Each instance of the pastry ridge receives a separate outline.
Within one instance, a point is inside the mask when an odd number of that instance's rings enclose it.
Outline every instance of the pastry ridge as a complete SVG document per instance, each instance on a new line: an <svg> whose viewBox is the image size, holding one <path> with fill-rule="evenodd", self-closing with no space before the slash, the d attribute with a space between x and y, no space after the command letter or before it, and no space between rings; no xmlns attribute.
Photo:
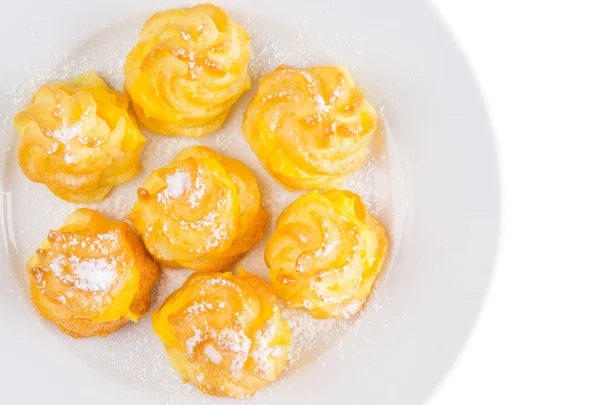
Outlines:
<svg viewBox="0 0 600 405"><path fill-rule="evenodd" d="M368 144L377 124L377 114L356 86L348 70L342 66L320 66L303 69L283 65L261 79L257 93L247 107L242 126L243 132L249 144L267 171L280 183L290 189L334 189L341 185L345 177L361 168L366 160Z"/></svg>
<svg viewBox="0 0 600 405"><path fill-rule="evenodd" d="M56 196L70 202L91 202L103 200L113 186L123 183L136 176L140 170L139 155L145 141L129 113L129 99L125 94L111 90L96 72L90 71L70 80L43 85L34 95L31 104L15 116L14 125L20 136L18 154L19 164L25 175L32 181L45 184Z"/></svg>
<svg viewBox="0 0 600 405"><path fill-rule="evenodd" d="M276 379L285 370L291 338L288 324L282 316L277 297L266 282L240 268L238 276L231 273L205 274L195 273L179 289L174 292L152 316L154 330L163 343L171 363L184 382L190 382L205 393L218 396L226 396L238 399L253 395L257 389Z"/></svg>
<svg viewBox="0 0 600 405"><path fill-rule="evenodd" d="M127 217L142 236L147 249L159 263L171 267L183 267L202 272L216 272L228 268L255 243L262 238L268 217L267 213L261 206L261 196L253 173L239 160L224 157L208 147L196 146L181 150L169 165L152 172L138 191L138 200Z"/></svg>
<svg viewBox="0 0 600 405"><path fill-rule="evenodd" d="M380 271L387 252L388 241L383 228L369 212L358 195L344 190L333 190L320 194L315 191L300 197L286 208L277 220L276 229L268 241L265 250L265 261L270 270L269 277L275 291L291 308L305 308L316 318L348 318L361 310L371 293L373 285Z"/></svg>
<svg viewBox="0 0 600 405"><path fill-rule="evenodd" d="M124 68L125 76L125 89L132 99L136 113L142 124L152 131L165 135L176 135L190 137L201 137L221 127L232 106L243 93L251 87L247 67L251 56L250 35L222 9L212 4L200 4L190 8L165 11L153 15L142 28L138 42L128 54Z"/></svg>
<svg viewBox="0 0 600 405"><path fill-rule="evenodd" d="M76 338L96 336L105 337L114 332L130 321L136 321L150 309L150 290L159 276L159 268L145 251L142 243L132 229L125 223L106 219L99 212L82 208L70 213L62 227L55 231L50 231L47 238L30 258L27 263L31 297L35 308L43 317L56 324L62 332Z"/></svg>

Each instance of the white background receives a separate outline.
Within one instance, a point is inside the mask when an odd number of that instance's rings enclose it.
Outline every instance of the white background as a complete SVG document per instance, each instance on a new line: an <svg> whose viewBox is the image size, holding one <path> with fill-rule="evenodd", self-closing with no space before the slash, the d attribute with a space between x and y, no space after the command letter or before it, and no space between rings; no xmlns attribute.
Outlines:
<svg viewBox="0 0 600 405"><path fill-rule="evenodd" d="M497 132L503 171L503 239L495 277L479 322L457 365L440 391L432 400L431 405L600 404L600 2L593 0L433 0L455 33L472 63L489 103Z"/></svg>

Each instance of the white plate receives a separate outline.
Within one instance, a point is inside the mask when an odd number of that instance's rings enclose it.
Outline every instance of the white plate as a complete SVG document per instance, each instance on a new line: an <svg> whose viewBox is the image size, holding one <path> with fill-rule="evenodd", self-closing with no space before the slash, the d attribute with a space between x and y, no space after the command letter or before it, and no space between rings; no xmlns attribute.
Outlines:
<svg viewBox="0 0 600 405"><path fill-rule="evenodd" d="M366 310L354 321L315 321L301 311L285 311L293 330L292 364L282 378L245 402L299 404L362 403L366 402L419 404L429 397L455 360L475 320L490 279L497 245L499 221L499 177L493 136L483 102L463 55L433 9L421 0L324 2L313 0L293 2L261 1L219 1L252 34L254 53L251 69L253 80L282 63L300 66L338 63L347 65L360 86L379 111L382 123L372 144L368 164L344 186L360 193L387 230L392 248L376 291ZM103 1L30 1L11 2L0 6L0 34L5 41L0 91L1 171L2 176L1 225L3 244L0 257L6 271L0 272L0 317L2 321L0 378L6 403L119 404L193 404L234 402L207 396L181 383L168 364L160 343L151 331L147 315L138 325L132 324L106 339L71 340L35 313L29 301L24 264L50 228L56 228L76 206L57 199L44 186L27 181L16 161L17 136L11 125L13 115L25 105L40 84L94 69L118 89L122 86L122 64L145 19L153 12L185 4L160 0L139 2ZM258 176L272 219L300 193L288 193L272 181L249 150L238 126L252 91L239 101L223 130L200 140L166 138L150 134L143 158L145 169L136 179L114 189L107 201L90 205L117 219L131 208L137 188L150 171L166 163L183 147L201 143L247 163ZM182 282L187 273L168 269L155 290L153 309ZM263 241L240 262L250 271L265 277L266 268L262 259Z"/></svg>

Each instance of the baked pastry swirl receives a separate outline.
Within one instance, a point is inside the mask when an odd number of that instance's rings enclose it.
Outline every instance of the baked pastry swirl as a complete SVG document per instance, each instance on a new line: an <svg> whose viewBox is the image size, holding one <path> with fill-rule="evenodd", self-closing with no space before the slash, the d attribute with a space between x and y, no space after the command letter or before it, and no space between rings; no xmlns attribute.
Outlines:
<svg viewBox="0 0 600 405"><path fill-rule="evenodd" d="M261 279L240 269L239 276L228 272L208 275L197 273L191 276L183 286L166 299L161 308L153 313L152 317L154 330L163 343L172 365L186 383L191 382L203 392L213 395L240 398L253 395L257 389L276 379L286 367L291 338L288 324L281 315L278 300L271 287Z"/></svg>
<svg viewBox="0 0 600 405"><path fill-rule="evenodd" d="M361 91L356 88L347 68L339 66L327 66L304 69L281 66L260 80L258 91L248 106L243 120L243 132L251 147L265 167L275 179L290 189L330 189L339 187L346 176L360 169L364 163L370 138L376 127L377 117L375 110L365 99Z"/></svg>
<svg viewBox="0 0 600 405"><path fill-rule="evenodd" d="M34 95L31 105L17 114L14 120L14 125L20 136L18 155L20 165L25 175L32 181L45 184L56 196L70 202L90 202L103 200L113 186L120 184L136 176L140 170L139 156L145 139L140 133L135 122L128 113L129 98L124 94L109 89L96 72L91 71L71 80L43 85Z"/></svg>
<svg viewBox="0 0 600 405"><path fill-rule="evenodd" d="M199 146L183 149L169 165L154 171L138 190L138 200L127 217L142 236L148 250L159 263L171 267L183 267L198 271L207 272L221 271L232 265L234 261L262 237L268 216L261 206L261 196L253 173L240 161L224 157L209 148Z"/></svg>
<svg viewBox="0 0 600 405"><path fill-rule="evenodd" d="M27 264L31 296L34 306L41 315L55 324L65 333L76 338L95 336L105 337L114 332L130 321L136 322L150 308L150 291L159 274L159 268L148 255L138 237L126 223L106 219L98 212L88 209L78 209L68 216L63 226L55 231L50 231L47 238L30 258Z"/></svg>
<svg viewBox="0 0 600 405"><path fill-rule="evenodd" d="M200 137L221 127L235 101L251 86L247 70L251 54L249 34L222 9L212 4L201 4L187 9L166 11L155 14L147 21L142 30L138 42L127 57L125 65L125 89L132 98L136 112L141 122L152 131L166 135L178 135L190 137Z"/></svg>
<svg viewBox="0 0 600 405"><path fill-rule="evenodd" d="M265 251L265 261L270 270L270 279L275 291L290 307L307 309L313 317L320 318L332 317L347 318L359 312L368 298L386 255L388 242L384 230L375 218L370 215L359 196L349 191L335 190L321 194L314 192L302 196L285 208L277 221L276 230L268 241Z"/></svg>

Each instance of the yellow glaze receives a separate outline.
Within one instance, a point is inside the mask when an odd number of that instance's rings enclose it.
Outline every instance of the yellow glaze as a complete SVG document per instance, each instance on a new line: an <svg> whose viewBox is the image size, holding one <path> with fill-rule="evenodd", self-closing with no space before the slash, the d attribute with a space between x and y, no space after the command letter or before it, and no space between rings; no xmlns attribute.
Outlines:
<svg viewBox="0 0 600 405"><path fill-rule="evenodd" d="M30 258L27 264L32 301L40 314L55 324L65 333L73 337L106 336L116 331L130 320L135 322L150 308L150 290L158 277L159 269L146 252L141 242L130 227L123 222L108 220L99 213L88 209L78 209L68 216L63 226L55 231L50 231L47 238Z"/></svg>
<svg viewBox="0 0 600 405"><path fill-rule="evenodd" d="M20 136L18 154L20 166L27 177L34 182L43 183L58 197L70 202L92 202L104 199L113 186L123 183L137 175L140 170L139 156L145 139L140 133L135 122L128 113L129 98L124 94L109 89L96 72L91 71L71 80L43 85L34 95L31 105L17 114L14 120L14 125Z"/></svg>
<svg viewBox="0 0 600 405"><path fill-rule="evenodd" d="M203 392L213 395L240 398L253 395L257 389L277 378L285 368L291 339L289 327L281 314L277 298L270 286L262 280L241 270L238 276L228 272L208 275L197 273L191 276L183 286L166 299L161 308L152 314L153 329L163 343L173 366L184 382L191 382Z"/></svg>
<svg viewBox="0 0 600 405"><path fill-rule="evenodd" d="M260 80L258 91L248 106L243 121L243 132L251 147L265 167L278 182L291 189L331 189L339 187L346 176L358 170L363 166L367 152L368 143L376 127L377 116L375 111L355 85L347 69L341 66L326 66L303 69L281 66Z"/></svg>
<svg viewBox="0 0 600 405"><path fill-rule="evenodd" d="M153 171L138 191L138 200L127 217L142 236L146 247L157 261L168 267L182 267L204 272L216 272L228 268L255 243L262 238L268 215L261 207L261 196L253 173L240 161L224 157L209 148L199 146L183 149L168 166Z"/></svg>
<svg viewBox="0 0 600 405"><path fill-rule="evenodd" d="M270 270L270 280L275 291L290 307L307 309L315 318L347 318L359 312L368 298L386 255L388 242L384 230L375 218L370 215L359 196L348 191L336 190L323 193L312 192L299 198L286 208L277 220L276 230L268 241L265 251L265 260Z"/></svg>
<svg viewBox="0 0 600 405"><path fill-rule="evenodd" d="M125 65L125 89L132 99L139 119L149 129L160 134L200 137L221 127L234 103L251 86L247 68L251 54L249 34L222 9L212 4L201 4L190 8L171 10L155 14L145 23L137 43L127 57Z"/></svg>

